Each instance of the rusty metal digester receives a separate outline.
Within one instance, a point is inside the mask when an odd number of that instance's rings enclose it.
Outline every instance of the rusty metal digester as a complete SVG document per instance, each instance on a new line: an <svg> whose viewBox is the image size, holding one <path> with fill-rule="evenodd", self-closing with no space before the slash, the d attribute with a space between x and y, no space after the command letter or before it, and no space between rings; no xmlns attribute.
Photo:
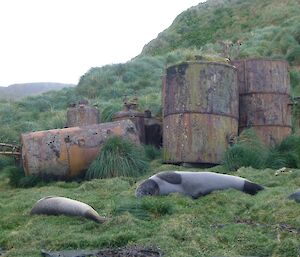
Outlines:
<svg viewBox="0 0 300 257"><path fill-rule="evenodd" d="M67 122L66 126L69 127L85 126L95 124L99 124L100 122L100 113L98 109L94 107L90 106L88 106L88 104L84 102L82 102L77 105L71 106L68 108L67 113Z"/></svg>
<svg viewBox="0 0 300 257"><path fill-rule="evenodd" d="M54 176L62 179L75 177L80 175L84 172L99 153L103 145L110 136L117 135L129 139L136 143L139 143L138 133L137 132L134 124L129 120L124 120L120 121L79 127L74 127L62 129L58 129L21 134L22 154L22 161L24 169L26 175Z"/></svg>
<svg viewBox="0 0 300 257"><path fill-rule="evenodd" d="M231 63L237 68L238 74L239 96L239 111L240 115L239 122L239 132L241 132L247 128L253 128L261 140L263 142L267 145L273 145L280 142L281 140L290 135L292 130L291 121L290 88L290 81L287 62L283 60L259 59L245 59L243 60L235 60Z"/></svg>
<svg viewBox="0 0 300 257"><path fill-rule="evenodd" d="M211 62L201 62L186 62L168 67L163 82L163 137L164 161L168 163L187 163L216 164L221 163L224 153L228 146L230 137L237 136L238 130L238 96L237 74L236 69L232 66L227 64Z"/></svg>

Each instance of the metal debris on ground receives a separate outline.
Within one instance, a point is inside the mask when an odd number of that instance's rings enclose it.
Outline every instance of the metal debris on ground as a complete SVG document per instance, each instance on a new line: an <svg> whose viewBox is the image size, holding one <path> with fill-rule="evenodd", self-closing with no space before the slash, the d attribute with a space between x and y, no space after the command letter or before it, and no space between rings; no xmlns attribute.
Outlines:
<svg viewBox="0 0 300 257"><path fill-rule="evenodd" d="M291 169L284 167L281 168L275 171L275 176L277 176L281 174L283 174L292 173L293 171Z"/></svg>

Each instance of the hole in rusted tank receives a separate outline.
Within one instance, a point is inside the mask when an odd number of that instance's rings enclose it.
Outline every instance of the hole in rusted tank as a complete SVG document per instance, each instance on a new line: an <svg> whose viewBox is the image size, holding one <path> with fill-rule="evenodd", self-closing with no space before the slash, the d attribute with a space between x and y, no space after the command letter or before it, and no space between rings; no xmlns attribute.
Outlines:
<svg viewBox="0 0 300 257"><path fill-rule="evenodd" d="M68 134L68 136L64 138L65 143L69 143L71 140L70 141L70 136Z"/></svg>
<svg viewBox="0 0 300 257"><path fill-rule="evenodd" d="M134 127L130 127L125 130L129 133L135 133L135 131Z"/></svg>

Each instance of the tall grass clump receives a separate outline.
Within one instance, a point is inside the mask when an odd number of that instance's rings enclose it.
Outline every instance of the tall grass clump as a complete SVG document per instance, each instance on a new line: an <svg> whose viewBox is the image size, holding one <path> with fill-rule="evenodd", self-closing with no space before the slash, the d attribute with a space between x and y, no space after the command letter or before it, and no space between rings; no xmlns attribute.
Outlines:
<svg viewBox="0 0 300 257"><path fill-rule="evenodd" d="M113 119L113 117L116 112L120 111L122 107L120 105L114 104L112 104L108 106L103 109L101 113L101 122L103 123L107 122L111 122Z"/></svg>
<svg viewBox="0 0 300 257"><path fill-rule="evenodd" d="M269 149L268 155L265 162L265 167L277 169L283 167L295 168L299 168L300 166L300 138L294 135L291 135L283 140L282 142Z"/></svg>
<svg viewBox="0 0 300 257"><path fill-rule="evenodd" d="M18 188L27 188L36 186L40 181L41 183L41 178L38 177L33 175L25 176L24 170L20 167L16 166L9 166L4 169L4 171L8 174L9 180L9 182L10 186Z"/></svg>
<svg viewBox="0 0 300 257"><path fill-rule="evenodd" d="M276 169L284 167L295 168L300 168L300 138L294 135L290 135L279 143L274 146L268 147L262 144L252 129L250 129L242 132L238 138L236 143L225 152L224 159L224 166L229 170L236 170L241 167L250 167L258 169L269 168Z"/></svg>
<svg viewBox="0 0 300 257"><path fill-rule="evenodd" d="M142 174L147 171L149 165L147 161L143 147L137 145L127 139L122 138L117 136L113 136L106 141L102 148L100 153L97 157L92 163L89 167L86 176L87 179L100 178L108 178L120 176L136 177Z"/></svg>
<svg viewBox="0 0 300 257"><path fill-rule="evenodd" d="M0 170L1 170L7 166L15 164L14 163L14 162L13 158L12 158L5 156L1 156L0 154Z"/></svg>
<svg viewBox="0 0 300 257"><path fill-rule="evenodd" d="M162 153L161 149L156 148L154 145L144 145L144 148L146 156L149 160L152 160L157 159L162 157Z"/></svg>
<svg viewBox="0 0 300 257"><path fill-rule="evenodd" d="M245 167L262 168L264 165L267 154L267 150L260 141L257 136L254 130L249 129L243 131L237 139L237 142L226 151L224 155L224 166L229 170L236 170L243 166Z"/></svg>

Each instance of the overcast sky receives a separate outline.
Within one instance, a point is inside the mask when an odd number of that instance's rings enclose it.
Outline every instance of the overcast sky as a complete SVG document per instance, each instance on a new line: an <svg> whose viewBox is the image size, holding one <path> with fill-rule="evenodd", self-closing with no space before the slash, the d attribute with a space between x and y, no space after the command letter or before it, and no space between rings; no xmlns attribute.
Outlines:
<svg viewBox="0 0 300 257"><path fill-rule="evenodd" d="M77 84L80 77L92 67L98 67L108 64L126 62L140 53L143 46L151 40L157 37L158 33L170 26L175 17L188 8L198 4L202 0L75 0L0 0L0 86L6 86L16 83L39 82L56 82Z"/></svg>

